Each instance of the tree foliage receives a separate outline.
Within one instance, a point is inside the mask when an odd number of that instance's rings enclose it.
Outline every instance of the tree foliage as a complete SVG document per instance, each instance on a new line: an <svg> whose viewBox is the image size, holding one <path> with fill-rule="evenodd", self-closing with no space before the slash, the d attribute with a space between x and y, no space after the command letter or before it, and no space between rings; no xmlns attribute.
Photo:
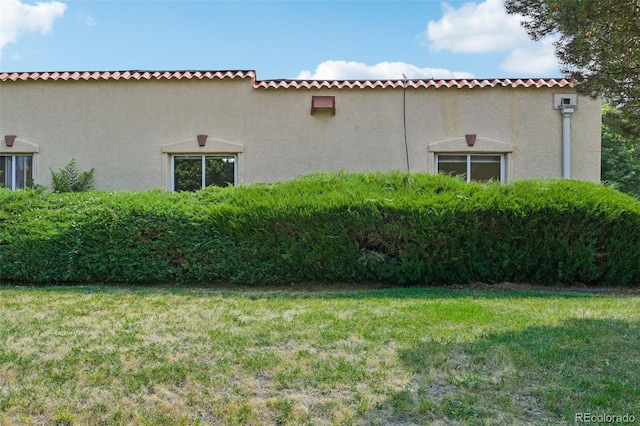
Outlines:
<svg viewBox="0 0 640 426"><path fill-rule="evenodd" d="M631 129L631 123L623 117L620 111L605 103L603 107L602 124L602 156L601 177L603 181L621 191L640 199L640 138Z"/></svg>
<svg viewBox="0 0 640 426"><path fill-rule="evenodd" d="M601 95L611 104L621 108L631 117L640 119L640 0L505 0L505 6L508 13L522 15L525 19L523 26L534 41L549 36L557 37L555 44L555 51L563 72L567 77L576 80L578 93L594 96ZM640 135L640 124L636 123L633 130Z"/></svg>
<svg viewBox="0 0 640 426"><path fill-rule="evenodd" d="M94 179L94 169L88 170L90 171L80 172L77 167L75 159L72 159L68 164L57 172L51 170L51 173L54 192L83 192L93 189Z"/></svg>

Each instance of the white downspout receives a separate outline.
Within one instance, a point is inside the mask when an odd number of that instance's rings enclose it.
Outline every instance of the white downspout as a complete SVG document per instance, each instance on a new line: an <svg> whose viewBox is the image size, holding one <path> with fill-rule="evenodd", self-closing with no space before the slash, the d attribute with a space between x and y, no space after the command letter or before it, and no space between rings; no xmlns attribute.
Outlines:
<svg viewBox="0 0 640 426"><path fill-rule="evenodd" d="M562 128L562 139L563 137L562 146L562 177L565 179L571 179L571 116L575 111L576 105L561 105L560 109L563 121Z"/></svg>

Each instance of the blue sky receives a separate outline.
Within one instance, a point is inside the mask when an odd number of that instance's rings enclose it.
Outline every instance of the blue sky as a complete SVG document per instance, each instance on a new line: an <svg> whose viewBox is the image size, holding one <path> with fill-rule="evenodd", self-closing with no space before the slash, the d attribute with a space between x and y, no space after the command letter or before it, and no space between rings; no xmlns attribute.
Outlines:
<svg viewBox="0 0 640 426"><path fill-rule="evenodd" d="M505 14L502 0L450 1L322 1L318 0L278 1L237 1L49 0L0 0L0 71L175 70L256 70L258 79L378 79L421 78L556 77L560 74L550 40L531 42L519 25L521 18Z"/></svg>

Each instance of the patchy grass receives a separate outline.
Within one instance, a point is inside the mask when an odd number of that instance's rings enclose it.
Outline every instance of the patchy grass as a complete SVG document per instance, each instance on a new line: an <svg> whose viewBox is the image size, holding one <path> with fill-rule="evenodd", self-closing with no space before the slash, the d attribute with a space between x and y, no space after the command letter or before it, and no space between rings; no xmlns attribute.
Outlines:
<svg viewBox="0 0 640 426"><path fill-rule="evenodd" d="M240 291L227 289L87 286L46 288L0 287L0 424L182 424L187 425L210 424L251 425L264 424L321 425L344 424L573 424L575 413L630 414L640 420L640 299L632 295L432 289L382 289L363 291Z"/></svg>

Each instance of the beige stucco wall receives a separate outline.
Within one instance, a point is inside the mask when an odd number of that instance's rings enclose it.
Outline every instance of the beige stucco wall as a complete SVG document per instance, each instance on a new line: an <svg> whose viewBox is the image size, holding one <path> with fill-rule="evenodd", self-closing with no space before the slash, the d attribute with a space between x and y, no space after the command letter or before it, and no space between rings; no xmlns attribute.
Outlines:
<svg viewBox="0 0 640 426"><path fill-rule="evenodd" d="M51 81L0 82L0 135L16 134L18 143L9 149L0 139L0 153L36 149L36 183L50 186L50 169L58 170L75 157L80 170L95 168L96 188L108 190L144 190L161 187L170 189L170 157L177 153L231 152L238 155L238 179L242 182L272 182L319 170L382 171L406 168L402 88L372 89L272 89L254 88L250 79L170 80ZM563 88L423 88L406 90L406 130L410 170L433 172L435 155L439 152L500 152L506 155L507 180L537 177L560 177L562 173L562 118L560 112L553 108L553 94L572 92ZM572 121L572 178L600 181L600 102L580 97ZM310 115L311 95L331 95L336 97L336 115L323 111ZM477 143L472 149L465 145L464 134L477 134ZM204 148L199 147L195 139L199 133L210 136Z"/></svg>

